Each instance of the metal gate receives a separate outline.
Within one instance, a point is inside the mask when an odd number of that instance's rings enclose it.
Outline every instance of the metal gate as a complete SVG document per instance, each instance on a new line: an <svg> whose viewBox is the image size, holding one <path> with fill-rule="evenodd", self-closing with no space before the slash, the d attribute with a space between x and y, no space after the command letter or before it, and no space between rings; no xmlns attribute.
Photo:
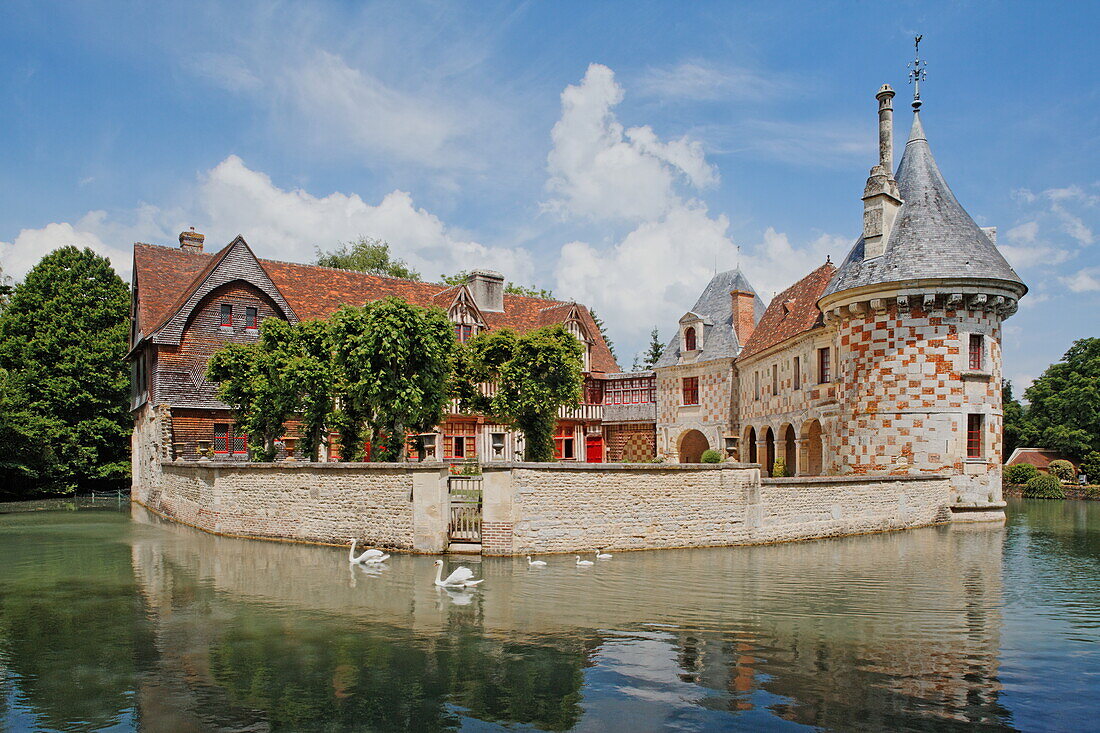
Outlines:
<svg viewBox="0 0 1100 733"><path fill-rule="evenodd" d="M449 539L454 542L481 543L482 511L482 477L460 476L462 477L449 477L448 482L450 517L448 528Z"/></svg>

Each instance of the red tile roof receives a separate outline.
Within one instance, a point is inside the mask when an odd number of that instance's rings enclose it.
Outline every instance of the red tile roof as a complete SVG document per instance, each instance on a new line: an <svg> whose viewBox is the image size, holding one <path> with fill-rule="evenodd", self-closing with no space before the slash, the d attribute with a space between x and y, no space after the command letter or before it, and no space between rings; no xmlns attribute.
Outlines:
<svg viewBox="0 0 1100 733"><path fill-rule="evenodd" d="M743 359L761 352L788 339L811 329L820 322L821 313L816 304L825 290L837 267L827 262L772 299L752 334L745 344L738 358Z"/></svg>
<svg viewBox="0 0 1100 733"><path fill-rule="evenodd" d="M1051 462L1055 460L1069 460L1066 456L1055 450L1051 450L1039 448L1016 448L1005 465L1031 464L1042 471L1047 471Z"/></svg>
<svg viewBox="0 0 1100 733"><path fill-rule="evenodd" d="M304 320L326 317L343 305L358 306L393 294L415 305L448 307L458 290L458 286L419 282L358 272L261 259L259 262L298 317ZM171 247L138 243L134 245L134 275L138 290L138 329L147 337L169 317L181 306L228 249L216 253L194 253ZM547 299L505 294L503 313L482 313L490 328L509 327L521 332L565 321L572 303ZM593 371L618 372L619 368L585 306L578 307L585 326L595 339L592 355Z"/></svg>

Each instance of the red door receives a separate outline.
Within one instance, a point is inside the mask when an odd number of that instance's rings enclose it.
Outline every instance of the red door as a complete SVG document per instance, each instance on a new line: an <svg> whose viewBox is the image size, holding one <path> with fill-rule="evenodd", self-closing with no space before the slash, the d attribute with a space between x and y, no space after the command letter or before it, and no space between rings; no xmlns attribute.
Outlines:
<svg viewBox="0 0 1100 733"><path fill-rule="evenodd" d="M588 436L586 440L586 462L591 463L603 463L603 440L601 436Z"/></svg>

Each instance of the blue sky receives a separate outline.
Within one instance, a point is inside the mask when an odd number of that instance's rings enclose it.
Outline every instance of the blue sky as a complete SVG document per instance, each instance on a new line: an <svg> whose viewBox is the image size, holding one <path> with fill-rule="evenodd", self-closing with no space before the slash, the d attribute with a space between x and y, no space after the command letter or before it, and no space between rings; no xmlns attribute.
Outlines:
<svg viewBox="0 0 1100 733"><path fill-rule="evenodd" d="M1005 332L1005 375L1022 384L1035 377L1077 337L1096 336L1100 312L1100 153L1094 31L1100 12L1093 4L922 3L310 3L186 3L173 8L132 3L60 3L7 1L0 15L0 267L18 279L44 252L68 242L95 247L128 277L131 242L173 243L180 229L194 225L217 248L241 232L261 257L299 261L358 234L383 237L428 278L481 265L592 305L604 317L626 368L655 324L667 335L715 270L741 265L765 299L826 259L841 260L861 227L861 189L876 155L875 92L884 81L896 87L898 156L911 120L906 70L917 31L928 66L922 118L938 163L958 197L979 224L998 227L999 244L1032 289Z"/></svg>

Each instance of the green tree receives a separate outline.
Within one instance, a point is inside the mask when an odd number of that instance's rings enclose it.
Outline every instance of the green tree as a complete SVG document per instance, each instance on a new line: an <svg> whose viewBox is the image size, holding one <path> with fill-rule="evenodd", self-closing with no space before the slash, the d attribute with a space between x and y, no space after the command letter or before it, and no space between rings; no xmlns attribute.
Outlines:
<svg viewBox="0 0 1100 733"><path fill-rule="evenodd" d="M595 310L589 309L590 314L601 335L606 343L611 354L617 361L617 355L615 351L614 343L610 338L607 333L605 325L601 318L597 314Z"/></svg>
<svg viewBox="0 0 1100 733"><path fill-rule="evenodd" d="M1026 428L1022 437L1029 444L1062 452L1078 461L1091 451L1100 449L1100 338L1093 337L1076 340L1060 361L1053 364L1024 392L1029 404L1026 414Z"/></svg>
<svg viewBox="0 0 1100 733"><path fill-rule="evenodd" d="M294 329L290 352L285 360L286 378L290 388L297 398L295 410L300 417L302 425L302 451L310 461L317 461L319 448L326 433L334 411L332 350L329 335L329 327L327 321L312 320L299 323Z"/></svg>
<svg viewBox="0 0 1100 733"><path fill-rule="evenodd" d="M1016 448L1021 445L1021 438L1026 429L1024 407L1013 395L1011 380L1004 380L1002 387L1003 421L1003 449L1002 462L1008 459Z"/></svg>
<svg viewBox="0 0 1100 733"><path fill-rule="evenodd" d="M78 484L125 480L129 470L128 450L131 425L128 409L129 377L125 361L129 314L129 290L106 259L86 248L64 247L47 254L13 290L0 318L0 367L6 371L2 412L0 482L19 493L72 493ZM50 444L41 449L19 444L26 441Z"/></svg>
<svg viewBox="0 0 1100 733"><path fill-rule="evenodd" d="M559 408L578 405L583 383L582 365L584 352L581 343L560 324L518 335L506 329L479 336L469 342L466 371L475 383L496 382L496 392L488 401L488 412L499 419L507 421L523 432L526 442L525 459L531 461L552 461L554 456L553 432ZM475 398L471 401L478 406L479 399Z"/></svg>
<svg viewBox="0 0 1100 733"><path fill-rule="evenodd" d="M344 461L360 456L365 436L373 444L380 442L386 447L385 455L371 457L402 460L406 454L407 434L427 431L439 423L450 398L456 345L452 324L441 309L416 307L398 298L390 297L357 308L343 308L334 315L332 325L334 361L341 372L339 402L342 408L341 430Z"/></svg>
<svg viewBox="0 0 1100 733"><path fill-rule="evenodd" d="M247 433L251 460L262 461L273 461L277 454L276 440L283 434L285 422L294 415L299 402L296 386L290 375L289 364L294 348L294 326L280 319L270 318L262 321L259 341L251 344L229 344L215 353L208 363L207 376L211 381L219 383L217 394L220 399L233 408L238 426Z"/></svg>
<svg viewBox="0 0 1100 733"><path fill-rule="evenodd" d="M508 294L553 300L553 290L520 285L513 282L507 282L505 286L504 292ZM440 277L440 282L452 286L462 285L466 283L469 275L469 271L463 270L451 275L442 274Z"/></svg>
<svg viewBox="0 0 1100 733"><path fill-rule="evenodd" d="M635 368L635 371L652 369L663 354L665 346L660 340L658 328L654 327L651 332L649 345L643 356L640 369ZM635 363L637 366L637 359Z"/></svg>
<svg viewBox="0 0 1100 733"><path fill-rule="evenodd" d="M316 264L325 267L351 270L418 281L422 277L404 261L392 257L389 244L381 239L360 236L356 241L340 243L336 249L326 252L317 249Z"/></svg>

